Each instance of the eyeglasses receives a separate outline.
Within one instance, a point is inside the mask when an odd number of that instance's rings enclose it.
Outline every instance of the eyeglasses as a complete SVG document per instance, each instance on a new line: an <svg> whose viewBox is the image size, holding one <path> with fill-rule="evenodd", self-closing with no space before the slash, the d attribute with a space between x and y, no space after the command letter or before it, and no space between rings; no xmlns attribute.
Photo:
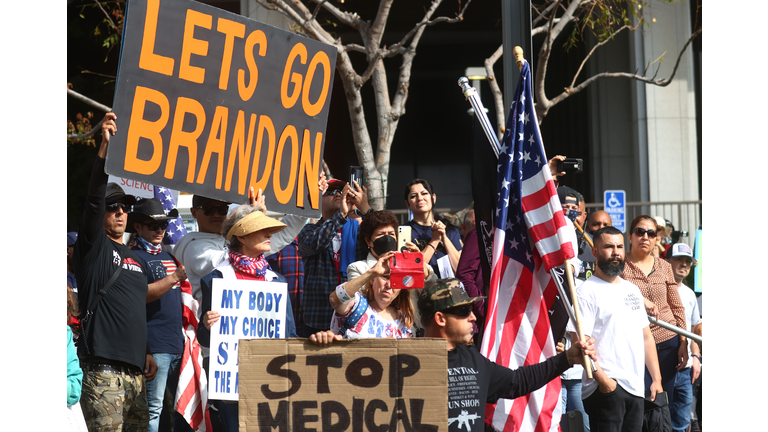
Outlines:
<svg viewBox="0 0 768 432"><path fill-rule="evenodd" d="M340 189L334 189L332 190L327 190L323 195L323 196L327 196L338 195L342 194L342 190Z"/></svg>
<svg viewBox="0 0 768 432"><path fill-rule="evenodd" d="M642 228L638 227L636 227L633 231L633 233L639 237L642 237L647 233L650 239L651 238L656 237L657 233L656 230L652 229L646 230Z"/></svg>
<svg viewBox="0 0 768 432"><path fill-rule="evenodd" d="M165 230L168 227L169 223L168 221L164 221L162 222L143 223L141 224L145 226L151 231L155 231L159 229Z"/></svg>
<svg viewBox="0 0 768 432"><path fill-rule="evenodd" d="M132 210L131 209L132 206L124 203L118 202L114 203L113 203L106 206L106 211L109 212L117 212L119 207L124 213L128 213Z"/></svg>
<svg viewBox="0 0 768 432"><path fill-rule="evenodd" d="M463 318L469 317L472 312L472 307L470 303L465 305L451 308L441 311L446 314L451 314Z"/></svg>
<svg viewBox="0 0 768 432"><path fill-rule="evenodd" d="M220 215L227 216L229 206L226 204L216 206L210 205L202 205L195 208L202 209L205 216L213 216L216 212Z"/></svg>

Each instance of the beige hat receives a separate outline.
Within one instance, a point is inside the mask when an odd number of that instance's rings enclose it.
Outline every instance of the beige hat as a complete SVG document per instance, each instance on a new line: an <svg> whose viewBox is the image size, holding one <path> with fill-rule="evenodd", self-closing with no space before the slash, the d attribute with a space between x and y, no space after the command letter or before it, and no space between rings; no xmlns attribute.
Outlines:
<svg viewBox="0 0 768 432"><path fill-rule="evenodd" d="M251 233L265 229L269 229L272 234L276 233L286 228L286 224L267 216L262 211L254 211L241 219L227 232L227 240L231 240L233 236L245 236Z"/></svg>

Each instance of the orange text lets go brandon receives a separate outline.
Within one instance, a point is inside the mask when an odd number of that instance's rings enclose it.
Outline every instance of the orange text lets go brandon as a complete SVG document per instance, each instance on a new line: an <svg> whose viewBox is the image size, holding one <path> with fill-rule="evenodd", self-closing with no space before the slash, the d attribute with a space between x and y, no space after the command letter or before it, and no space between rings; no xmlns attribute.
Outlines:
<svg viewBox="0 0 768 432"><path fill-rule="evenodd" d="M242 109L232 114L226 106L217 106L211 118L207 118L203 104L192 98L178 97L175 104L166 161L163 161L163 144L161 133L168 125L171 113L169 100L160 90L137 86L132 106L131 120L127 136L124 170L151 176L164 166L164 177L170 179L174 177L176 162L180 147L185 147L190 155L186 176L186 183L203 183L213 154L217 156L215 188L225 190L230 192L236 162L238 162L238 193L242 195L246 190L246 182L250 170L250 185L257 189L265 189L271 177L275 198L282 204L289 203L297 182L296 205L304 208L304 185L316 184L319 173L323 132L316 132L313 139L311 130L304 129L299 140L299 132L293 124L285 126L278 137L272 120L268 114L245 113ZM317 115L325 105L330 86L331 72L330 60L325 52L317 51L306 68L308 54L306 46L299 42L292 47L284 67L280 89L280 99L285 110L292 108L301 100L302 112L309 117ZM213 16L187 9L178 79L203 84L206 69L190 65L191 56L207 56L209 41L194 38L194 27L212 28ZM169 76L173 76L174 58L154 54L159 0L149 0L139 63L141 69ZM256 30L248 34L245 43L244 60L248 70L239 69L237 73L237 89L243 103L252 97L258 82L258 71L255 51L261 58L267 55L267 39L263 31ZM218 17L215 30L225 35L224 53L219 72L219 89L228 90L235 38L245 38L245 24ZM195 172L198 142L208 120L212 123L205 144L205 151L199 171ZM315 102L309 100L311 84L319 66L323 70L323 88ZM290 176L286 184L280 184L284 152L286 145L290 146ZM140 138L152 141L153 154L150 160L139 159L138 152ZM161 111L160 119L147 121L143 115L148 101L158 105ZM319 194L316 188L308 188L311 208L319 208ZM181 130L187 115L195 117L196 126L193 131ZM236 116L235 125L231 136L227 136L228 119ZM266 159L262 173L258 172L262 155ZM227 142L230 142L229 155L225 155ZM251 153L255 135L256 139L255 151ZM266 152L261 152L264 145L268 147ZM225 157L228 165L224 171Z"/></svg>

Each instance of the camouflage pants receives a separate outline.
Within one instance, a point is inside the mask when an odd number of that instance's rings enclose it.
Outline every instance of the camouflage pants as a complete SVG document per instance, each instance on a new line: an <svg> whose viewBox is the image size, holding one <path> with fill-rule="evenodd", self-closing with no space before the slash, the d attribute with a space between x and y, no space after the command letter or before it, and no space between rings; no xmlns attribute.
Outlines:
<svg viewBox="0 0 768 432"><path fill-rule="evenodd" d="M121 431L144 432L148 430L149 415L146 394L145 379L143 375L134 375L127 373L105 372L88 370L87 364L83 369L83 380L82 395L80 401L88 430L92 432Z"/></svg>

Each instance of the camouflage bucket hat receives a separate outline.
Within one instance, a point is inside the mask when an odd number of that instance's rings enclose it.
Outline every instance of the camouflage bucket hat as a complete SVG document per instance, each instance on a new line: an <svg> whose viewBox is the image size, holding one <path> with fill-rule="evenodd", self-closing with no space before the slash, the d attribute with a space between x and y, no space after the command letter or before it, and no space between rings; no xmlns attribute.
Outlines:
<svg viewBox="0 0 768 432"><path fill-rule="evenodd" d="M418 302L419 313L423 316L429 316L439 311L443 311L447 309L472 303L487 298L483 296L471 298L467 293L462 283L456 278L439 279L430 287L426 287L421 291Z"/></svg>

